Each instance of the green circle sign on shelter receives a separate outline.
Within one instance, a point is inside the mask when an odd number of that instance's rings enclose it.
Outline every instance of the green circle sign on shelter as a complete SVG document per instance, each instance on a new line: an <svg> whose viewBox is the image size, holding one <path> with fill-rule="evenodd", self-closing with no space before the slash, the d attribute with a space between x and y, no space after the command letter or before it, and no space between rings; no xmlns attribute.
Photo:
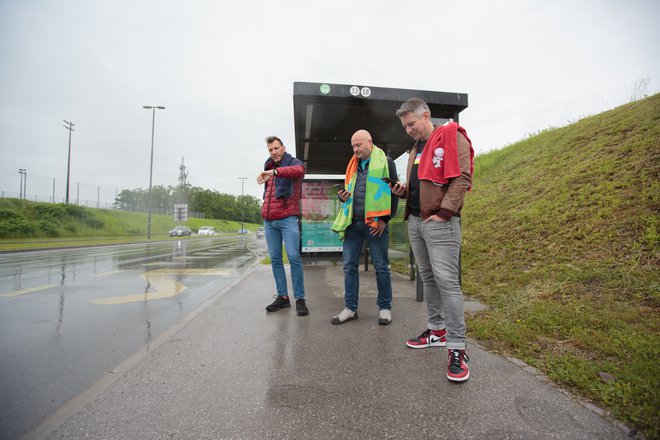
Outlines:
<svg viewBox="0 0 660 440"><path fill-rule="evenodd" d="M329 94L331 89L331 87L327 84L322 84L320 87L320 92L325 95Z"/></svg>

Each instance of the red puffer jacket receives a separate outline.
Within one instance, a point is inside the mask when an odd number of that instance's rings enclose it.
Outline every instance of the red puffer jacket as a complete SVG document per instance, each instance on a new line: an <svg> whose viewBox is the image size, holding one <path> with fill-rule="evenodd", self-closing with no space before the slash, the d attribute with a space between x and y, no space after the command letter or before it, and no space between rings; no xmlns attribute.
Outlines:
<svg viewBox="0 0 660 440"><path fill-rule="evenodd" d="M264 197L261 214L264 220L276 220L291 216L300 216L301 212L300 207L302 180L305 174L304 165L298 160L294 158L294 164L290 166L277 167L277 176L273 177L265 184ZM278 179L293 179L293 192L290 196L277 198L276 195L276 186ZM273 168L273 162L266 166L267 170Z"/></svg>

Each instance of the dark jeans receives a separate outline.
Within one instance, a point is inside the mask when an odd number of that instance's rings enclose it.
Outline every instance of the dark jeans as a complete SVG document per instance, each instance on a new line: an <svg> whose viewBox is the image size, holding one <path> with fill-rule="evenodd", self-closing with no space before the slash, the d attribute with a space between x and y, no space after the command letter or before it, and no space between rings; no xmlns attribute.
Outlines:
<svg viewBox="0 0 660 440"><path fill-rule="evenodd" d="M345 307L354 311L358 310L359 278L358 269L361 249L365 240L368 244L373 264L375 268L378 292L377 303L379 309L391 309L392 289L389 267L388 249L389 227L386 228L381 236L374 236L370 234L370 227L362 221L354 221L346 230L343 245L343 266L345 278Z"/></svg>

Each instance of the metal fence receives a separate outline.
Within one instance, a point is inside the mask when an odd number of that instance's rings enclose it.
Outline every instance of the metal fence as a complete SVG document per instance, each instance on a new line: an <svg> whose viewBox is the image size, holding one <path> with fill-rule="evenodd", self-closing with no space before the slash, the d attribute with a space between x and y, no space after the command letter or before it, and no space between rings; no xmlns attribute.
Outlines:
<svg viewBox="0 0 660 440"><path fill-rule="evenodd" d="M0 190L0 198L15 198L17 199L22 198L34 202L57 203L65 203L66 201L64 197L53 197L53 195L47 195L32 193L22 194L15 192ZM113 209L114 200L112 201L101 200L98 198L94 200L88 199L82 199L78 197L70 197L68 203L92 208Z"/></svg>
<svg viewBox="0 0 660 440"><path fill-rule="evenodd" d="M66 203L65 197L60 197L46 196L42 194L32 194L28 193L24 195L19 193L8 191L0 190L0 198L13 198L17 199L22 198L33 202L54 203ZM69 197L69 204L91 208L108 209L114 209L114 201L104 201L99 198L95 200L83 199L76 197ZM173 208L168 209L156 208L152 208L152 214L173 215ZM188 217L195 218L205 218L204 212L191 211L187 211ZM139 212L147 212L147 209L122 209L126 211Z"/></svg>

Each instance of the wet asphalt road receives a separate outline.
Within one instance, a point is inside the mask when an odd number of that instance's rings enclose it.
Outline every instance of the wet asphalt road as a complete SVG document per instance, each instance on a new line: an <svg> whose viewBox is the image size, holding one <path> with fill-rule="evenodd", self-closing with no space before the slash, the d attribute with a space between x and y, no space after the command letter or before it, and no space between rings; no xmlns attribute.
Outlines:
<svg viewBox="0 0 660 440"><path fill-rule="evenodd" d="M232 237L201 239L101 247L0 254L0 439L19 438L122 361L144 347L203 302L239 277L244 269L251 267L259 254L254 237Z"/></svg>

